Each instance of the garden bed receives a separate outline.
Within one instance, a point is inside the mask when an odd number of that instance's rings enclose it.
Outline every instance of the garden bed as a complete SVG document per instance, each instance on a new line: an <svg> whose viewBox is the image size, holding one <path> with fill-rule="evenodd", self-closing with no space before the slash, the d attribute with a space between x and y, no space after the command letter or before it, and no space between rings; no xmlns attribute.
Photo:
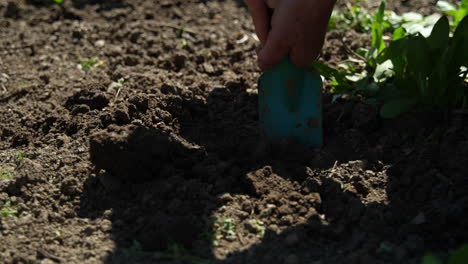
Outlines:
<svg viewBox="0 0 468 264"><path fill-rule="evenodd" d="M136 1L66 1L61 6L40 0L23 2L0 0L0 170L0 202L2 213L0 220L0 263L227 263L420 263L423 255L430 252L443 256L468 241L468 168L468 115L464 113L427 112L407 114L392 120L382 119L376 106L344 100L332 104L328 91L324 96L324 146L319 149L308 149L286 142L269 143L258 135L256 82L260 73L256 66L255 50L258 45L250 18L242 5L234 1ZM370 37L367 33L337 30L330 32L321 58L335 65L349 56L346 51L368 46ZM427 15L436 11L429 1L394 2L392 6L399 12L422 8ZM373 2L365 8L376 8L379 2Z"/></svg>

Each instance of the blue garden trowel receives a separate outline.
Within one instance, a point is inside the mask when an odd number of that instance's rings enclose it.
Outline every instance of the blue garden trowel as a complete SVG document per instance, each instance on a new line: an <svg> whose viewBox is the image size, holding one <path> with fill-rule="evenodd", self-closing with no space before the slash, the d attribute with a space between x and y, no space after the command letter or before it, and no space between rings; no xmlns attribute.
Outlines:
<svg viewBox="0 0 468 264"><path fill-rule="evenodd" d="M269 138L278 139L292 138L299 143L311 147L320 147L323 141L322 128L322 110L321 93L322 81L320 75L312 70L298 68L291 63L289 58L285 58L281 63L271 70L266 72L260 77L258 85L259 115L260 128L263 135Z"/></svg>

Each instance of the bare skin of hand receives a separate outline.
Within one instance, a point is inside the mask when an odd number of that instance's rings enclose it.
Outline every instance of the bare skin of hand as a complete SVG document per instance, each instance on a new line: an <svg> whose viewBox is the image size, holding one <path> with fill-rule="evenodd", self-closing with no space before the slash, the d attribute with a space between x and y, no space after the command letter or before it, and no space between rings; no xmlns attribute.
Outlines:
<svg viewBox="0 0 468 264"><path fill-rule="evenodd" d="M329 19L336 0L244 0L248 7L252 16L256 31L261 43L262 47L258 53L258 65L264 71L270 69L282 60L285 56L289 56L292 63L299 67L305 67L316 59L322 48ZM274 9L272 16L270 18L269 8Z"/></svg>

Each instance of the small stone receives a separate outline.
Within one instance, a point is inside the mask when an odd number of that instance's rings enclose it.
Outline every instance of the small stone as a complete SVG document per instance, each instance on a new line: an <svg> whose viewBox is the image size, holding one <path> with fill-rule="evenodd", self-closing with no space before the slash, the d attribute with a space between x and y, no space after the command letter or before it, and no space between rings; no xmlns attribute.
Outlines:
<svg viewBox="0 0 468 264"><path fill-rule="evenodd" d="M264 217L262 218L270 216L273 212L273 208L272 207L268 207L260 211L260 217Z"/></svg>
<svg viewBox="0 0 468 264"><path fill-rule="evenodd" d="M251 213L253 209L252 204L252 202L248 200L247 200L243 202L242 205L242 210L248 213Z"/></svg>
<svg viewBox="0 0 468 264"><path fill-rule="evenodd" d="M97 47L104 47L105 45L105 40L99 40L97 41L96 41L94 45Z"/></svg>
<svg viewBox="0 0 468 264"><path fill-rule="evenodd" d="M233 199L232 195L228 193L223 193L225 194L222 194L219 198L221 202L226 203L233 201Z"/></svg>
<svg viewBox="0 0 468 264"><path fill-rule="evenodd" d="M40 262L40 264L54 264L57 263L52 260L48 258L44 258L46 259L42 259Z"/></svg>
<svg viewBox="0 0 468 264"><path fill-rule="evenodd" d="M351 161L347 164L351 165L352 168L363 170L366 170L368 163L366 160L357 160L355 161Z"/></svg>
<svg viewBox="0 0 468 264"><path fill-rule="evenodd" d="M289 198L294 201L297 201L301 199L302 197L303 196L299 193L294 191L290 193Z"/></svg>
<svg viewBox="0 0 468 264"><path fill-rule="evenodd" d="M1 73L0 76L0 83L4 83L8 82L8 81L10 78L7 74L3 73Z"/></svg>
<svg viewBox="0 0 468 264"><path fill-rule="evenodd" d="M104 232L108 232L112 230L112 222L106 219L104 219L103 221L102 219L100 226L102 231Z"/></svg>
<svg viewBox="0 0 468 264"><path fill-rule="evenodd" d="M288 226L292 224L294 220L292 215L286 215L282 217L281 216L280 223L283 225L288 225Z"/></svg>
<svg viewBox="0 0 468 264"><path fill-rule="evenodd" d="M204 71L207 73L211 73L215 72L215 70L213 66L209 63L204 63L203 66Z"/></svg>
<svg viewBox="0 0 468 264"><path fill-rule="evenodd" d="M237 237L234 235L228 235L230 236L226 236L225 239L226 240L230 242L233 242L237 240Z"/></svg>
<svg viewBox="0 0 468 264"><path fill-rule="evenodd" d="M289 206L285 204L285 205L280 206L278 209L278 213L281 215L289 215L293 213L293 211Z"/></svg>
<svg viewBox="0 0 468 264"><path fill-rule="evenodd" d="M273 224L269 226L268 227L267 229L272 232L276 234L279 234L280 230L280 229L277 225Z"/></svg>

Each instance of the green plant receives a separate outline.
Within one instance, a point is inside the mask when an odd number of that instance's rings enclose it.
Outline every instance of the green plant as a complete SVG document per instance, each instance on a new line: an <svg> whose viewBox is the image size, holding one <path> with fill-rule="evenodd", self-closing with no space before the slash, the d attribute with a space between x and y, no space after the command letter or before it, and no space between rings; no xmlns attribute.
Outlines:
<svg viewBox="0 0 468 264"><path fill-rule="evenodd" d="M453 253L449 258L447 262L444 262L437 257L431 254L427 255L423 257L422 264L444 264L442 263L451 264L464 264L468 263L468 244L465 244Z"/></svg>
<svg viewBox="0 0 468 264"><path fill-rule="evenodd" d="M25 152L23 151L19 151L21 152L18 152L16 156L17 156L17 160L20 164L21 163L24 161L24 156Z"/></svg>
<svg viewBox="0 0 468 264"><path fill-rule="evenodd" d="M223 238L235 236L236 234L235 226L234 224L234 220L231 218L220 219L216 217L213 217L209 219L208 224L210 231L205 234L206 238L210 241L212 242L213 246L218 246L219 244L219 240Z"/></svg>
<svg viewBox="0 0 468 264"><path fill-rule="evenodd" d="M264 223L262 221L255 219L254 219L249 220L249 221L251 225L255 230L257 234L261 237L263 237L265 233L266 228Z"/></svg>
<svg viewBox="0 0 468 264"><path fill-rule="evenodd" d="M104 64L104 62L99 60L100 59L95 58L92 58L88 59L81 60L81 69L86 70L92 70L97 67Z"/></svg>
<svg viewBox="0 0 468 264"><path fill-rule="evenodd" d="M411 109L417 105L428 107L453 107L460 106L465 107L468 102L467 97L467 89L464 81L468 73L467 69L463 72L462 67L468 65L468 22L466 18L461 21L451 38L448 19L442 16L435 25L430 36L426 38L420 34L408 35L391 42L388 48L384 50L377 60L381 63L391 61L393 75L391 79L381 85L380 99L385 101L380 113L385 117L394 117Z"/></svg>
<svg viewBox="0 0 468 264"><path fill-rule="evenodd" d="M231 218L225 218L225 219L221 221L221 224L219 228L220 231L227 236L232 236L236 235L234 220Z"/></svg>
<svg viewBox="0 0 468 264"><path fill-rule="evenodd" d="M352 28L358 31L363 32L370 30L372 20L372 16L366 9L356 5L350 5L348 2L344 11L334 10L330 18L328 26L329 29L341 29Z"/></svg>
<svg viewBox="0 0 468 264"><path fill-rule="evenodd" d="M5 201L0 212L2 217L8 217L15 216L19 213L18 212L15 207L12 207L11 205L11 201Z"/></svg>
<svg viewBox="0 0 468 264"><path fill-rule="evenodd" d="M177 38L182 38L183 36L184 31L185 33L185 28L184 26L180 26L177 30Z"/></svg>
<svg viewBox="0 0 468 264"><path fill-rule="evenodd" d="M6 171L2 169L0 169L0 180L9 179L13 178L12 177L11 173Z"/></svg>
<svg viewBox="0 0 468 264"><path fill-rule="evenodd" d="M394 30L392 39L387 48L383 39L383 17L385 5L383 1L372 23L372 44L370 50L357 51L365 65L365 69L359 73L359 69L350 67L343 71L336 70L319 62L313 64L325 77L332 80L332 93L335 93L334 99L346 94L353 98L365 98L367 103L383 103L381 110L381 116L390 118L394 117L417 106L425 108L458 107L466 107L468 103L466 86L468 58L468 21L466 17L458 24L452 37L447 17L439 18L427 38L420 32L410 34L402 27Z"/></svg>
<svg viewBox="0 0 468 264"><path fill-rule="evenodd" d="M437 4L438 9L445 13L447 15L451 16L452 18L451 26L453 27L457 27L464 17L468 15L468 0L461 0L457 7L455 6L450 3L446 1L438 1Z"/></svg>
<svg viewBox="0 0 468 264"><path fill-rule="evenodd" d="M63 0L50 0L53 2L57 4L62 4L63 2Z"/></svg>
<svg viewBox="0 0 468 264"><path fill-rule="evenodd" d="M183 48L187 48L188 46L188 42L184 39L180 39L180 41L179 42L181 47Z"/></svg>

